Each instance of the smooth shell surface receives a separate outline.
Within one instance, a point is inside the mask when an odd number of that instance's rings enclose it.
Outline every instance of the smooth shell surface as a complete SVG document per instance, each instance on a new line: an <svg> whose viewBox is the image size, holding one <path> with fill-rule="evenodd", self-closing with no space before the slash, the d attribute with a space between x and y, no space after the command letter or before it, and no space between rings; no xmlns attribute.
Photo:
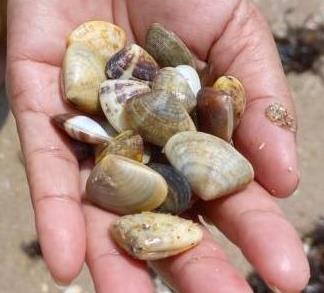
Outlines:
<svg viewBox="0 0 324 293"><path fill-rule="evenodd" d="M65 55L63 67L63 76L65 99L72 104L78 109L85 112L96 114L101 113L101 110L98 93L100 85L106 78L104 73L105 63L104 59L98 55L97 55L87 47L81 43L75 42L68 47Z"/></svg>
<svg viewBox="0 0 324 293"><path fill-rule="evenodd" d="M221 91L216 90L213 88L206 87L201 90L198 94L197 101L198 101L197 110L199 129L200 131L212 134L225 140L229 142L231 141L232 136L234 128L234 120L233 103L233 99L225 93Z"/></svg>
<svg viewBox="0 0 324 293"><path fill-rule="evenodd" d="M148 81L152 81L156 75L159 67L151 55L138 45L134 44L130 44L130 45L121 50L112 57L108 62L106 66L106 74L108 78L117 79L131 79L131 78Z"/></svg>
<svg viewBox="0 0 324 293"><path fill-rule="evenodd" d="M254 174L251 164L237 151L228 143L223 140L212 135L200 132L193 132L190 131L177 134L170 139L165 147L165 152L167 157L171 164L187 178L195 194L204 200L211 200L226 195L244 188L249 182L253 180Z"/></svg>
<svg viewBox="0 0 324 293"><path fill-rule="evenodd" d="M178 132L189 130L196 130L195 126L189 115L181 104L177 100L175 96L171 93L163 91L156 91L141 95L127 101L125 108L129 124L134 130L138 131L145 141L156 145L163 146L165 145L169 138Z"/></svg>
<svg viewBox="0 0 324 293"><path fill-rule="evenodd" d="M112 154L117 155L123 156L134 160L139 162L143 162L144 150L144 145L143 140L140 135L137 134L132 131L128 130L128 131L123 132L108 143L102 146L98 146L96 150L95 159L96 164L108 155Z"/></svg>
<svg viewBox="0 0 324 293"><path fill-rule="evenodd" d="M68 39L68 46L75 42L81 42L95 52L103 57L106 62L117 52L123 48L126 44L126 35L123 29L111 23L103 21L89 21L82 24L73 31L70 35Z"/></svg>
<svg viewBox="0 0 324 293"><path fill-rule="evenodd" d="M218 78L214 84L213 86L216 90L220 90L224 92L233 98L234 112L234 121L235 127L238 125L243 114L246 106L246 95L245 90L241 82L236 78L232 76L223 76L219 78Z"/></svg>
<svg viewBox="0 0 324 293"><path fill-rule="evenodd" d="M94 120L86 116L75 114L71 114L63 114L57 115L53 117L53 121L61 128L65 130L68 135L73 138L82 142L93 144L98 144L106 142L112 139L100 125Z"/></svg>
<svg viewBox="0 0 324 293"><path fill-rule="evenodd" d="M168 30L158 23L153 23L149 29L146 36L145 48L154 58L161 67L169 67L167 66L175 67L182 64L189 65L195 68L195 62L193 57L190 51L181 39L174 33Z"/></svg>
<svg viewBox="0 0 324 293"><path fill-rule="evenodd" d="M86 185L86 191L88 199L100 207L119 214L129 214L144 211L148 211L156 209L166 198L168 190L167 184L163 177L155 171L140 163L124 157L116 155L108 155L99 162L92 171Z"/></svg>
<svg viewBox="0 0 324 293"><path fill-rule="evenodd" d="M180 65L176 67L176 70L186 79L196 97L198 92L201 88L201 84L199 76L196 70L192 67L188 65Z"/></svg>
<svg viewBox="0 0 324 293"><path fill-rule="evenodd" d="M181 253L197 245L202 239L203 233L199 226L191 221L175 216L167 214L163 214L148 212L138 214L125 216L118 219L114 222L111 228L111 234L116 242L132 256L144 260L155 260L164 258Z"/></svg>
<svg viewBox="0 0 324 293"><path fill-rule="evenodd" d="M176 69L172 67L167 67L160 69L152 84L152 90L162 90L173 93L179 102L184 106L189 114L195 107L197 103L196 97L193 92L189 84L185 78L179 73L178 73Z"/></svg>
<svg viewBox="0 0 324 293"><path fill-rule="evenodd" d="M168 185L168 194L166 199L161 206L158 207L157 211L164 213L179 214L186 210L190 207L192 194L190 185L188 181L183 174L182 174L173 167L169 165L154 163L148 164L148 166L163 176L166 181Z"/></svg>
<svg viewBox="0 0 324 293"><path fill-rule="evenodd" d="M115 129L119 132L126 130L130 128L128 124L125 116L124 107L127 100L144 93L150 92L149 86L141 82L132 80L107 80L101 84L100 89L100 103L103 111L108 120Z"/></svg>

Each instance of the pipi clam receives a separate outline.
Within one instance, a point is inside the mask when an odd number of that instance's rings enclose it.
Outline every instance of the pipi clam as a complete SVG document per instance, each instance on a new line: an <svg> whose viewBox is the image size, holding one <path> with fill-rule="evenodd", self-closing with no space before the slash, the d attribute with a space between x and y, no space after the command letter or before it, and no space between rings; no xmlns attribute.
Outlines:
<svg viewBox="0 0 324 293"><path fill-rule="evenodd" d="M154 260L166 258L170 256L176 255L193 247L199 243L202 239L203 233L199 226L191 221L167 214L154 213L150 212L144 212L139 214L129 215L118 218L113 224L111 228L111 234L114 240L133 257L144 260Z"/></svg>
<svg viewBox="0 0 324 293"><path fill-rule="evenodd" d="M117 155L108 155L99 162L92 171L87 181L86 188L87 198L95 204L102 208L118 214L128 214L153 210L163 203L166 198L168 191L168 187L166 182L162 176L158 173L145 165L133 160Z"/></svg>
<svg viewBox="0 0 324 293"><path fill-rule="evenodd" d="M188 181L184 175L178 171L173 167L169 165L154 163L150 163L148 166L163 176L166 181L168 185L168 194L166 199L163 204L158 207L157 211L164 213L179 214L186 210L190 207L192 194L190 185Z"/></svg>
<svg viewBox="0 0 324 293"><path fill-rule="evenodd" d="M159 23L152 24L147 33L145 43L145 48L154 58L161 67L169 67L167 66L175 67L182 64L189 65L195 68L195 62L193 57L190 51L182 40L174 33L168 30Z"/></svg>
<svg viewBox="0 0 324 293"><path fill-rule="evenodd" d="M106 66L106 72L107 78L116 79L136 79L148 81L152 81L156 75L159 69L158 65L151 55L138 45L134 44L130 44L130 45L124 48L115 54L108 62Z"/></svg>
<svg viewBox="0 0 324 293"><path fill-rule="evenodd" d="M64 58L63 71L64 95L65 100L74 105L78 109L85 112L93 114L102 113L99 101L98 91L101 83L106 79L104 72L105 62L103 58L81 43L75 42L68 47Z"/></svg>
<svg viewBox="0 0 324 293"><path fill-rule="evenodd" d="M225 140L230 142L232 137L234 125L233 99L224 92L208 87L206 87L199 91L197 99L198 103L197 108L198 122L200 131L212 134Z"/></svg>
<svg viewBox="0 0 324 293"><path fill-rule="evenodd" d="M69 113L65 114L60 114L53 117L53 121L56 125L65 130L68 135L73 138L80 141L91 144L98 144L107 142L112 139L102 127L94 120L86 116L77 114L72 114Z"/></svg>
<svg viewBox="0 0 324 293"><path fill-rule="evenodd" d="M185 108L189 113L194 109L197 103L196 97L187 81L175 68L171 67L166 67L161 69L160 69L152 83L152 90L162 90L173 93L177 99Z"/></svg>
<svg viewBox="0 0 324 293"><path fill-rule="evenodd" d="M220 90L224 92L228 95L232 97L233 101L234 111L234 123L235 127L237 127L240 121L245 109L246 105L246 95L245 90L241 82L236 78L232 76L221 76L221 77L217 79L213 86L216 90Z"/></svg>
<svg viewBox="0 0 324 293"><path fill-rule="evenodd" d="M156 145L163 146L165 145L169 138L178 132L189 130L196 130L195 126L189 115L183 106L178 102L176 97L172 93L160 90L156 90L149 93L141 95L127 101L125 107L129 124L132 128L134 130L138 131L145 141L149 142Z"/></svg>
<svg viewBox="0 0 324 293"><path fill-rule="evenodd" d="M108 61L113 55L124 47L125 47L127 39L126 40L126 35L123 29L111 23L103 21L89 21L82 24L78 27L69 35L68 40L68 46L76 42L79 42L85 45L95 52L103 57L105 61Z"/></svg>
<svg viewBox="0 0 324 293"><path fill-rule="evenodd" d="M221 139L209 134L198 132L187 131L176 134L168 141L165 147L165 153L172 166L185 175L189 182L194 193L204 200L211 200L226 195L244 188L249 182L253 180L254 174L251 164L237 151L228 143Z"/></svg>
<svg viewBox="0 0 324 293"><path fill-rule="evenodd" d="M150 92L149 86L141 82L133 80L107 80L101 84L100 89L100 103L103 111L106 117L112 126L119 132L129 129L130 127L127 122L124 110L125 104L127 100L144 93Z"/></svg>

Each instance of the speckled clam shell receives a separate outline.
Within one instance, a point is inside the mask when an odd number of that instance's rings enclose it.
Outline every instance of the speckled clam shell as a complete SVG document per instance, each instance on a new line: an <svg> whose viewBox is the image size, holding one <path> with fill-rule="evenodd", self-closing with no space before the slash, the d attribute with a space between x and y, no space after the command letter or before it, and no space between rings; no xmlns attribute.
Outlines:
<svg viewBox="0 0 324 293"><path fill-rule="evenodd" d="M168 194L166 199L163 204L158 207L157 211L164 213L179 214L186 210L190 207L192 194L190 185L188 181L183 174L178 171L173 167L169 165L154 163L150 163L148 166L163 176L166 181L168 185Z"/></svg>
<svg viewBox="0 0 324 293"><path fill-rule="evenodd" d="M155 210L166 198L168 190L167 184L163 177L159 174L145 165L133 160L117 155L108 155L99 162L92 171L87 181L86 190L87 198L99 207L118 214L130 214L145 211Z"/></svg>
<svg viewBox="0 0 324 293"><path fill-rule="evenodd" d="M173 94L169 92L156 90L150 93L141 95L127 101L125 107L127 118L132 129L138 131L145 141L163 147L170 137L179 132L189 130L196 130L195 126L189 115Z"/></svg>
<svg viewBox="0 0 324 293"><path fill-rule="evenodd" d="M72 114L66 113L68 114L60 114L53 117L53 122L58 126L64 130L71 137L82 142L93 144L98 144L107 142L112 139L100 125L99 123L89 117L77 114Z"/></svg>
<svg viewBox="0 0 324 293"><path fill-rule="evenodd" d="M105 69L107 78L116 79L136 79L148 81L152 81L156 75L159 69L158 65L151 55L138 45L134 44L130 44L130 45L121 50L114 55L108 62Z"/></svg>
<svg viewBox="0 0 324 293"><path fill-rule="evenodd" d="M179 73L178 73L176 69L172 67L166 67L161 69L160 69L152 84L152 90L162 90L173 93L179 102L184 106L188 113L189 113L196 107L197 101L195 96L189 84L185 78Z"/></svg>
<svg viewBox="0 0 324 293"><path fill-rule="evenodd" d="M182 64L189 65L195 68L195 62L193 57L190 51L182 40L174 33L168 30L158 23L153 23L149 29L146 36L145 48L154 58L161 67L169 67L167 66L175 67Z"/></svg>
<svg viewBox="0 0 324 293"><path fill-rule="evenodd" d="M143 140L140 135L137 134L133 131L129 130L124 132L123 132L108 143L97 147L95 155L95 162L96 164L108 155L113 154L123 156L134 160L139 162L143 162L144 150L144 144Z"/></svg>
<svg viewBox="0 0 324 293"><path fill-rule="evenodd" d="M77 42L70 45L67 50L65 55L63 67L64 98L78 109L85 112L95 114L102 113L98 95L100 84L106 79L104 74L105 62L103 58L96 54L83 44Z"/></svg>
<svg viewBox="0 0 324 293"><path fill-rule="evenodd" d="M111 234L114 240L133 257L143 260L154 260L166 258L170 256L176 255L189 249L197 245L202 239L203 233L199 226L191 221L173 215L148 212L144 212L139 214L124 216L116 220L111 227Z"/></svg>
<svg viewBox="0 0 324 293"><path fill-rule="evenodd" d="M209 133L221 138L229 142L231 141L234 128L234 120L233 99L225 93L210 87L206 87L199 91L197 99L198 103L197 108L198 121L199 127L199 131Z"/></svg>
<svg viewBox="0 0 324 293"><path fill-rule="evenodd" d="M194 94L196 97L201 87L201 85L200 78L196 70L192 67L188 65L180 65L176 67L177 72L178 72L186 79Z"/></svg>
<svg viewBox="0 0 324 293"><path fill-rule="evenodd" d="M112 126L119 132L126 130L130 128L126 119L125 114L124 107L127 100L144 93L150 92L150 87L147 85L138 81L130 80L107 80L101 84L100 89L100 103L103 111L106 117Z"/></svg>
<svg viewBox="0 0 324 293"><path fill-rule="evenodd" d="M114 54L120 50L125 47L127 39L126 40L126 35L123 29L111 23L103 21L89 21L82 24L78 27L69 35L68 40L68 46L76 42L80 42L88 47L95 52L103 57L105 61L108 61Z"/></svg>
<svg viewBox="0 0 324 293"><path fill-rule="evenodd" d="M204 200L211 200L240 190L253 180L254 174L251 164L237 151L228 143L223 140L212 135L200 132L193 132L190 131L177 134L170 139L165 147L165 152L167 157L171 164L187 178L195 194Z"/></svg>
<svg viewBox="0 0 324 293"><path fill-rule="evenodd" d="M237 127L240 121L245 109L246 105L246 95L245 90L241 82L236 78L232 76L223 76L219 78L218 78L214 84L213 86L216 90L220 90L224 92L233 98L234 112L234 121L235 127Z"/></svg>

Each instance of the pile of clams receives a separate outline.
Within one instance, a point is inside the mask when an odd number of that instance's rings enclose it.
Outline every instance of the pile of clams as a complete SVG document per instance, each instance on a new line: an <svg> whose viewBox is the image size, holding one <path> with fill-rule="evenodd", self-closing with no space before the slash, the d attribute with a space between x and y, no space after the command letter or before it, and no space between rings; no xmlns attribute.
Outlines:
<svg viewBox="0 0 324 293"><path fill-rule="evenodd" d="M75 140L92 145L95 165L86 183L87 199L99 207L122 216L112 224L110 232L115 241L130 254L139 259L152 260L163 258L180 253L198 244L202 238L202 231L198 225L177 215L187 210L197 198L208 201L230 194L244 188L254 177L253 167L231 144L232 135L243 114L246 102L245 91L239 80L231 76L223 76L217 79L212 87L202 87L200 78L196 70L195 59L183 41L174 33L155 22L149 29L144 47L133 43L127 44L126 35L122 28L104 21L89 21L79 26L70 34L62 72L64 99L77 110L75 114L65 113L53 117L53 122Z"/></svg>

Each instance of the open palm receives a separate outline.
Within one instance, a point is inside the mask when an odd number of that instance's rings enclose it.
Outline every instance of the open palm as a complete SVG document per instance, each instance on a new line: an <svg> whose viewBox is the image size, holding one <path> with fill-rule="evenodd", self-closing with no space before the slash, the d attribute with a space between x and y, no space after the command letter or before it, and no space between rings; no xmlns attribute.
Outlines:
<svg viewBox="0 0 324 293"><path fill-rule="evenodd" d="M26 161L27 174L34 205L38 233L46 262L55 280L62 283L68 283L77 275L86 259L98 292L152 292L153 288L144 264L136 261L121 253L107 234L108 226L116 216L80 202L89 168L79 165L67 141L50 123L50 116L71 110L63 102L60 91L60 70L66 46L66 37L77 26L86 20L105 20L116 23L126 30L129 40L143 44L146 31L152 22L159 22L180 35L198 59L211 64L211 75L230 74L239 77L247 88L248 106L243 119L235 135L235 145L253 163L258 183L251 183L246 190L231 196L202 205L202 209L229 238L240 247L245 255L269 284L285 292L299 291L305 286L309 275L308 266L296 233L285 219L267 191L278 196L288 196L295 188L298 182L294 134L270 123L264 116L264 108L272 102L280 102L293 112L288 89L269 29L257 10L245 0L216 1L208 0L128 0L68 0L9 0L8 63L7 77L12 105ZM251 292L244 279L228 262L222 251L207 233L202 243L197 247L179 256L152 263L165 279L180 292Z"/></svg>

